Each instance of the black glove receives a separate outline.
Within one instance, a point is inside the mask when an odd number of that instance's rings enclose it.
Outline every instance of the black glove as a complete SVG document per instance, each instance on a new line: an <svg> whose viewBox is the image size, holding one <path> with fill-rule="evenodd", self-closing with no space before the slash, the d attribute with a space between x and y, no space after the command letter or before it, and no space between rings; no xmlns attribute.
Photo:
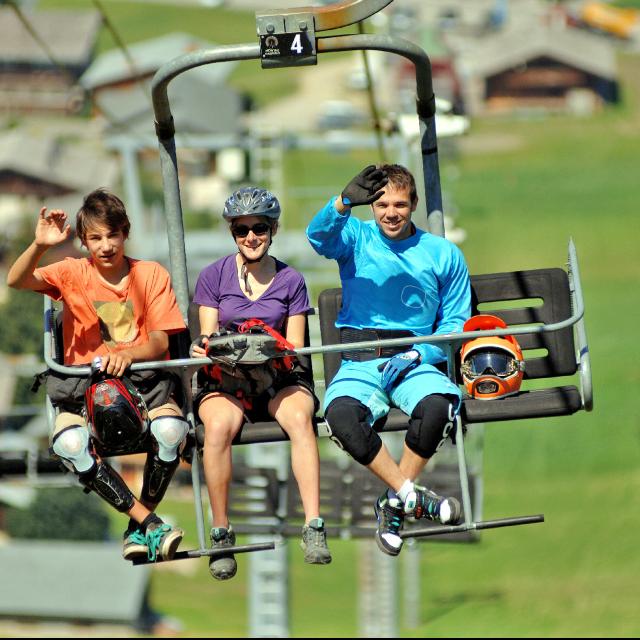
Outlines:
<svg viewBox="0 0 640 640"><path fill-rule="evenodd" d="M344 206L351 207L364 204L370 204L382 196L382 189L387 184L388 180L386 173L382 170L377 168L373 165L369 165L361 173L354 177L342 192L341 196Z"/></svg>

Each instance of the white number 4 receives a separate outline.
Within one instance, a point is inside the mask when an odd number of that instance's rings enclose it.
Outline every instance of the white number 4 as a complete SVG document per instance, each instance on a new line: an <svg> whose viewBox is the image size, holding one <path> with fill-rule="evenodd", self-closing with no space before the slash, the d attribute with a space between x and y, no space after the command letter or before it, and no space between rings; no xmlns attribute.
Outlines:
<svg viewBox="0 0 640 640"><path fill-rule="evenodd" d="M300 55L303 51L303 46L301 40L301 33L297 33L294 38L291 46L291 50Z"/></svg>

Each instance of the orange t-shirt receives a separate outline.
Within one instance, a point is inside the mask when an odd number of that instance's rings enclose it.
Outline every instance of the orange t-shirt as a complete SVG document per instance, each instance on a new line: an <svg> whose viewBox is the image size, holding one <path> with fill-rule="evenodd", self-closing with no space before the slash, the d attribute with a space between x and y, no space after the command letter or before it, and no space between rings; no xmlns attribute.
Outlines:
<svg viewBox="0 0 640 640"><path fill-rule="evenodd" d="M130 270L124 285L119 288L109 284L100 277L91 260L86 258L66 258L61 261L37 269L36 273L50 286L41 293L64 302L63 319L64 365L89 364L94 357L143 344L148 341L150 331L177 332L185 328L184 320L179 310L168 272L159 263L128 258Z"/></svg>

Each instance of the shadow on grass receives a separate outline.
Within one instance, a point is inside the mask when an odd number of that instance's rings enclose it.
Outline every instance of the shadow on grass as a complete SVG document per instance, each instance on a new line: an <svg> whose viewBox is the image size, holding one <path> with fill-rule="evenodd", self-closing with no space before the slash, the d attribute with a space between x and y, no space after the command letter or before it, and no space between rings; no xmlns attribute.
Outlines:
<svg viewBox="0 0 640 640"><path fill-rule="evenodd" d="M479 604L486 605L492 603L498 603L504 601L504 593L499 591L480 592L464 591L444 596L436 596L431 599L431 605L428 617L430 623L431 622L450 613L457 608L469 604Z"/></svg>

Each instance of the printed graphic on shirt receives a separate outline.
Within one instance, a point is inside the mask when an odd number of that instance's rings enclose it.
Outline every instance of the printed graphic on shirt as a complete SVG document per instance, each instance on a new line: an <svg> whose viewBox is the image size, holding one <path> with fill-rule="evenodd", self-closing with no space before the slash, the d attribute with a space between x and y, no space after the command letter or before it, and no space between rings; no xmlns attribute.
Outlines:
<svg viewBox="0 0 640 640"><path fill-rule="evenodd" d="M402 305L411 309L422 309L426 308L426 302L427 296L426 292L422 289L413 285L407 285L402 289L401 296Z"/></svg>
<svg viewBox="0 0 640 640"><path fill-rule="evenodd" d="M93 303L100 321L100 328L102 339L108 346L113 347L118 344L132 342L138 337L138 330L135 321L133 302L130 300L123 302L114 301L110 302L101 302L95 301Z"/></svg>

